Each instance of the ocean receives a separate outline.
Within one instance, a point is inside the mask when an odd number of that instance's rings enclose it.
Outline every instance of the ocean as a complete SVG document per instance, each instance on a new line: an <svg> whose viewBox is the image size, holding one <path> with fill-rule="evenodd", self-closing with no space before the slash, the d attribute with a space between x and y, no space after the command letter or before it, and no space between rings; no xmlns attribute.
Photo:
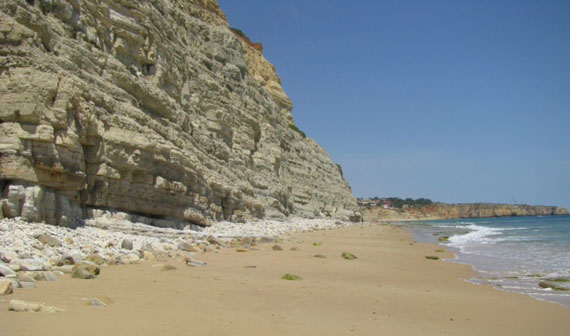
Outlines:
<svg viewBox="0 0 570 336"><path fill-rule="evenodd" d="M536 217L509 217L445 220L414 222L402 224L411 227L416 241L443 244L456 254L456 259L450 261L472 265L479 275L467 281L477 284L490 284L499 290L529 295L537 299L556 303L570 307L570 216L540 216ZM545 282L569 289L569 292L544 288Z"/></svg>

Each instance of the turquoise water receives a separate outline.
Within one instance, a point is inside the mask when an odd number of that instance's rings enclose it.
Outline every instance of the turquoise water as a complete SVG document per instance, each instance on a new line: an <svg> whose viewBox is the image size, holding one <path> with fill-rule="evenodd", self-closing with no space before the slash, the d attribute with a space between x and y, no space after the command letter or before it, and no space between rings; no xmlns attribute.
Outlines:
<svg viewBox="0 0 570 336"><path fill-rule="evenodd" d="M491 284L500 290L527 294L537 299L558 303L570 308L570 291L557 291L539 286L540 282L555 278L570 278L570 216L541 216L537 217L509 217L447 220L415 222L411 224L416 241L437 243L447 246L457 254L454 262L471 264L480 275L468 281L479 284ZM556 284L570 288L570 282L559 282ZM441 236L450 237L444 242L438 241Z"/></svg>

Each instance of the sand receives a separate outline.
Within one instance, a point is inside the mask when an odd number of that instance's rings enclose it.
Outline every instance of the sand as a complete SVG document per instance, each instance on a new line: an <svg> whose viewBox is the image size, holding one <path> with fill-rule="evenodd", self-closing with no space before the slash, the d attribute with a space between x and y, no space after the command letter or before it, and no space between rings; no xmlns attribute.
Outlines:
<svg viewBox="0 0 570 336"><path fill-rule="evenodd" d="M356 227L298 234L278 243L285 250L274 251L271 244L257 245L249 252L237 252L235 248L226 248L217 253L198 254L197 259L208 262L208 267L190 268L179 260L170 259L145 262L141 264L105 267L97 280L77 280L65 276L55 282L39 282L37 288L18 290L14 294L0 298L0 335L285 335L570 335L570 309L551 303L541 302L528 296L498 291L490 287L471 284L464 281L474 274L470 266L425 259L429 254L452 259L454 254L436 252L439 246L415 243L407 230L385 225L365 225ZM8 312L9 299L19 299L42 302L66 310L55 314ZM84 299L102 295L110 297L114 302L106 307L88 307ZM298 274L304 280L288 281L279 279L286 273ZM343 251L353 252L359 259L349 261L339 257ZM171 271L161 271L155 264L170 264L178 269ZM322 246L313 246L313 242L322 242ZM328 258L316 258L315 253Z"/></svg>

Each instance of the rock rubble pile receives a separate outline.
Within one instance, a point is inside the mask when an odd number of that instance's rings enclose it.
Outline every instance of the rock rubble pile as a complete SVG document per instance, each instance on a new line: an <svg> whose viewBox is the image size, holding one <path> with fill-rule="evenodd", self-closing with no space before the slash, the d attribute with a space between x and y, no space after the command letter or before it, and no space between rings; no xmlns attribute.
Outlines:
<svg viewBox="0 0 570 336"><path fill-rule="evenodd" d="M301 219L275 220L241 223L220 222L200 231L194 230L189 226L182 230L156 227L139 223L130 223L126 221L88 221L88 225L74 229L58 226L26 222L19 219L0 219L0 295L8 295L18 288L35 287L36 281L55 281L64 274L70 274L72 278L83 279L95 279L106 265L113 265L139 263L143 260L155 260L169 257L183 259L190 267L205 267L207 263L194 259L198 253L215 252L225 246L238 246L247 249L258 243L271 243L280 237L288 233L335 228L352 224L345 222L322 219Z"/></svg>

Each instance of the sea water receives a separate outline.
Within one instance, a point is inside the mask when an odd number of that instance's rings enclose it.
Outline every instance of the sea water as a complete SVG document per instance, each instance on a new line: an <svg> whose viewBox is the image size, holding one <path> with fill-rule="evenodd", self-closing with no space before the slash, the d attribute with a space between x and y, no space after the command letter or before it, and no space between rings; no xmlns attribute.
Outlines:
<svg viewBox="0 0 570 336"><path fill-rule="evenodd" d="M430 221L409 223L417 241L444 244L457 254L454 262L471 264L478 273L478 276L468 281L478 284L490 284L500 290L530 295L536 299L558 303L570 308L570 217L570 216L541 216L537 217L505 217ZM554 290L550 288L542 288L539 283L556 279L555 284L569 289L565 291Z"/></svg>

